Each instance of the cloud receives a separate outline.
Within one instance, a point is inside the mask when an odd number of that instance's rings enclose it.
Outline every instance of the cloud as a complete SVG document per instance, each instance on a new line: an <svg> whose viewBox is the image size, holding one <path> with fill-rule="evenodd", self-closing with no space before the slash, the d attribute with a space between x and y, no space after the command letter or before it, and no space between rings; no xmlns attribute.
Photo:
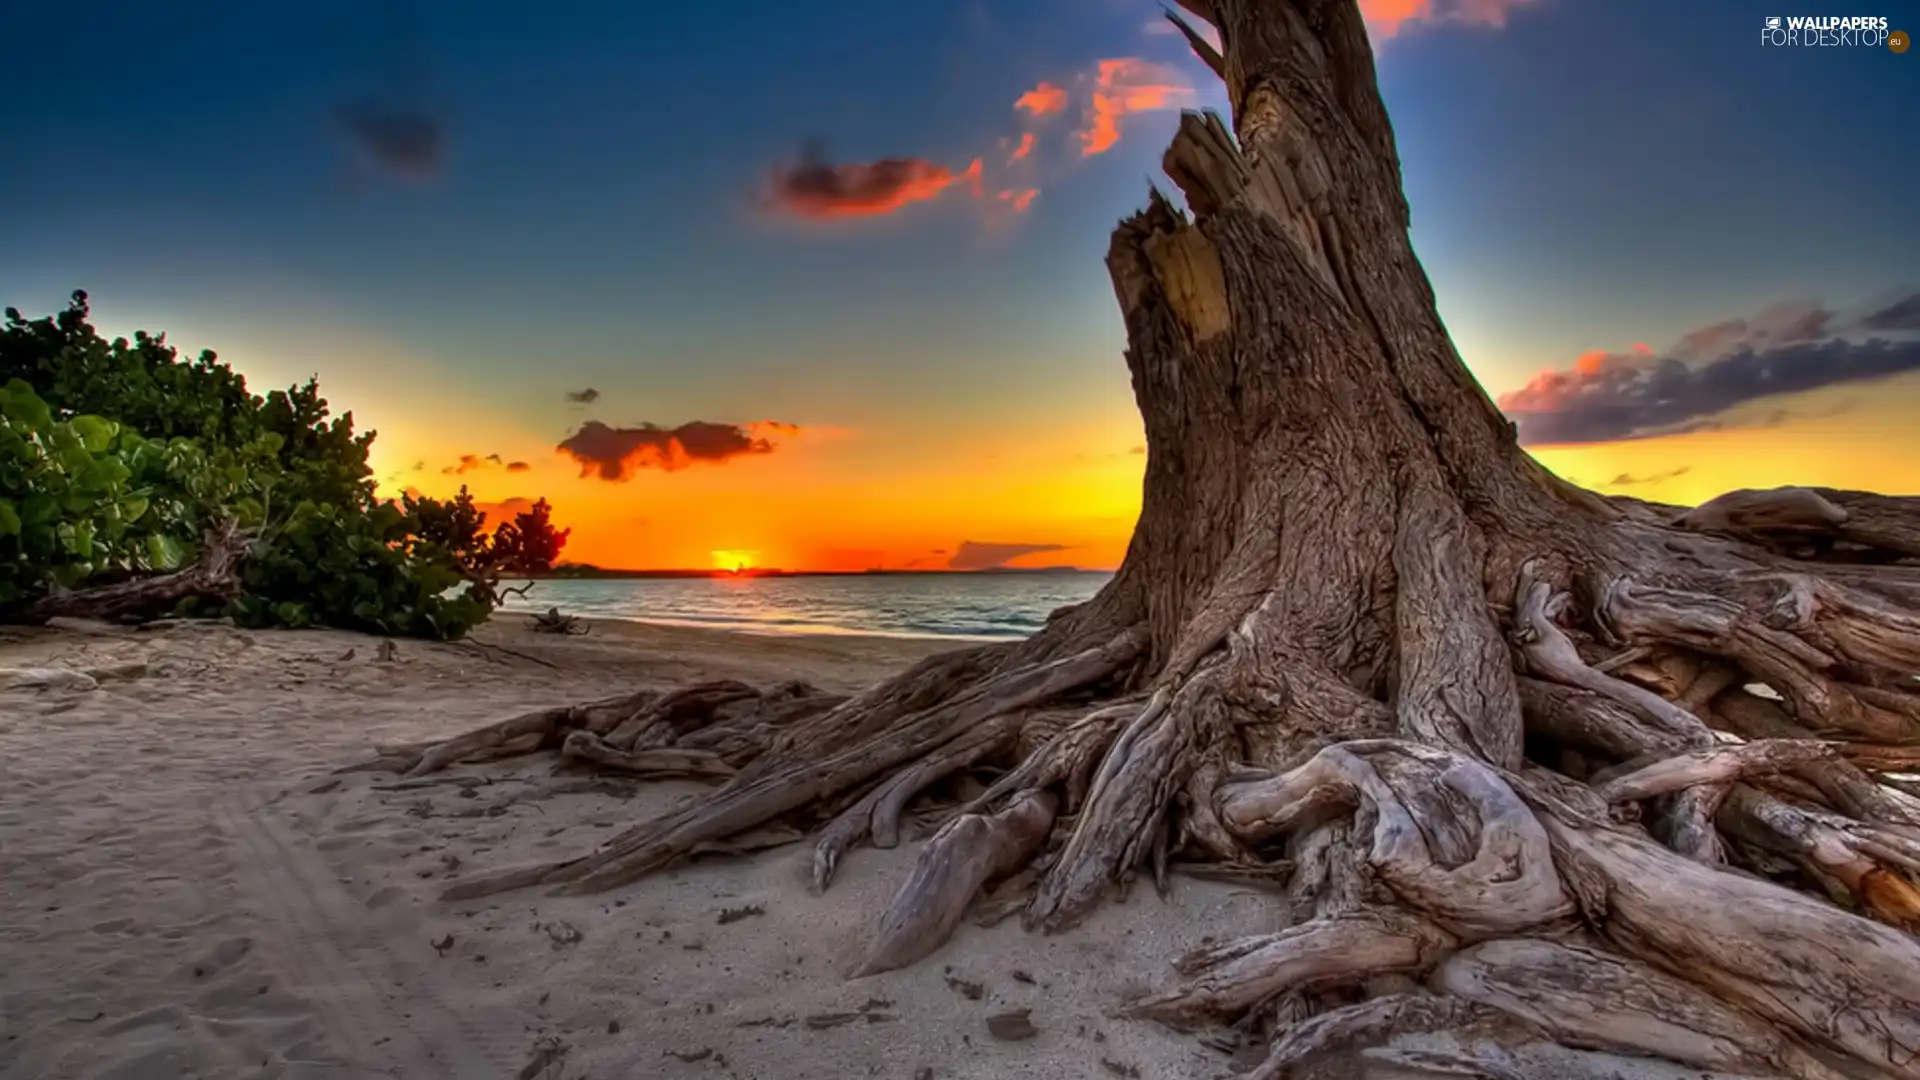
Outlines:
<svg viewBox="0 0 1920 1080"><path fill-rule="evenodd" d="M1026 112L1036 118L1043 117L1064 111L1068 103L1068 93L1064 88L1042 80L1035 88L1024 93L1015 100L1014 109Z"/></svg>
<svg viewBox="0 0 1920 1080"><path fill-rule="evenodd" d="M1034 147L1036 140L1035 134L1031 132L1023 133L1017 145L1008 158L1008 165L1017 162L1030 155Z"/></svg>
<svg viewBox="0 0 1920 1080"><path fill-rule="evenodd" d="M1452 22L1496 28L1506 25L1508 12L1532 0L1361 0L1362 13L1370 32L1381 38L1393 37L1410 23Z"/></svg>
<svg viewBox="0 0 1920 1080"><path fill-rule="evenodd" d="M1143 29L1146 34L1157 37L1181 37L1181 31L1164 14L1153 16L1144 24ZM1188 18L1184 20L1188 26L1217 51L1221 51L1222 43L1217 30L1212 24L1201 20Z"/></svg>
<svg viewBox="0 0 1920 1080"><path fill-rule="evenodd" d="M463 454L456 463L442 468L441 472L445 475L453 476L462 475L494 466L507 467L512 471L523 471L527 466L525 462L515 462L523 468L518 470L507 466L501 455L495 453L482 456L474 454Z"/></svg>
<svg viewBox="0 0 1920 1080"><path fill-rule="evenodd" d="M1123 117L1140 112L1176 109L1193 103L1196 91L1176 69L1137 58L1116 58L1099 61L1085 127L1077 133L1083 157L1095 156L1110 149L1120 140Z"/></svg>
<svg viewBox="0 0 1920 1080"><path fill-rule="evenodd" d="M517 460L516 461L508 462L505 466L506 471L510 473L520 473L530 471L531 467L529 462Z"/></svg>
<svg viewBox="0 0 1920 1080"><path fill-rule="evenodd" d="M1846 316L1810 299L1775 303L1751 317L1718 322L1688 333L1662 354L1642 344L1624 353L1592 352L1578 358L1571 369L1543 371L1522 388L1499 397L1499 405L1518 426L1522 442L1531 445L1585 443L1704 430L1724 425L1719 415L1758 399L1920 371L1920 290L1875 305L1865 312ZM1790 414L1778 409L1759 421L1762 425L1784 422Z"/></svg>
<svg viewBox="0 0 1920 1080"><path fill-rule="evenodd" d="M868 163L832 163L825 160L817 148L808 148L798 162L775 169L766 199L772 206L791 215L818 220L887 215L915 203L935 200L955 184L968 183L979 195L982 164L977 157L965 171L957 173L936 163L916 158L890 158Z"/></svg>
<svg viewBox="0 0 1920 1080"><path fill-rule="evenodd" d="M588 387L577 391L567 391L564 398L571 403L586 405L594 403L600 398L601 393L597 388Z"/></svg>
<svg viewBox="0 0 1920 1080"><path fill-rule="evenodd" d="M997 198L1010 204L1015 211L1022 212L1027 210L1039 193L1038 189L1032 188L1003 190L998 193Z"/></svg>
<svg viewBox="0 0 1920 1080"><path fill-rule="evenodd" d="M1671 470L1642 476L1636 476L1626 473L1617 474L1606 486L1617 487L1650 485L1656 484L1688 474L1691 470L1691 466L1681 466Z"/></svg>
<svg viewBox="0 0 1920 1080"><path fill-rule="evenodd" d="M592 419L556 447L581 465L581 477L597 476L606 481L624 482L646 467L672 472L700 462L721 463L740 456L769 454L776 448L775 439L799 434L798 426L771 421L744 426L696 421L669 428L647 423L634 427L614 427Z"/></svg>
<svg viewBox="0 0 1920 1080"><path fill-rule="evenodd" d="M415 182L433 181L443 175L445 160L445 133L438 117L423 109L398 104L367 101L340 105L335 110L336 120L367 163L397 178Z"/></svg>
<svg viewBox="0 0 1920 1080"><path fill-rule="evenodd" d="M525 497L515 496L496 502L475 502L475 508L482 513L487 523L496 525L511 521L520 514L531 511L535 500Z"/></svg>
<svg viewBox="0 0 1920 1080"><path fill-rule="evenodd" d="M978 542L968 540L961 543L948 561L949 569L968 571L1001 568L1012 560L1031 554L1066 550L1065 545Z"/></svg>

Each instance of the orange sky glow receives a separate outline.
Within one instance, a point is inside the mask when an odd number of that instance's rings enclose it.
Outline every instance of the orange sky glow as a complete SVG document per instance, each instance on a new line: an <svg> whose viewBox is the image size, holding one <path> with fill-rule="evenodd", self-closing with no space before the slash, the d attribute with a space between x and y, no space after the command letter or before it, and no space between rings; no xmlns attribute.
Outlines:
<svg viewBox="0 0 1920 1080"><path fill-rule="evenodd" d="M410 476L408 455L425 454L429 467L408 483L429 494L447 496L464 484L497 513L523 509L532 496L543 494L554 503L556 521L574 529L565 558L606 567L819 570L942 569L963 541L1045 548L1007 560L1009 566L1072 565L1103 570L1118 565L1132 531L1144 465L1137 425L1111 417L1020 453L978 454L958 446L948 463L903 460L898 446L851 431L831 439L798 438L774 452L676 470L638 469L623 483L582 476L571 458L539 453L530 435L502 440L506 461L528 458L530 470L510 473L500 465L447 475L462 452L444 444L381 436L375 455L383 473ZM1920 491L1920 461L1910 451L1910 403L1920 392L1920 375L1796 395L1793 419L1780 420L1769 402L1727 415L1725 428L1672 436L1533 449L1552 470L1598 491L1690 505L1731 489L1806 483L1896 492Z"/></svg>

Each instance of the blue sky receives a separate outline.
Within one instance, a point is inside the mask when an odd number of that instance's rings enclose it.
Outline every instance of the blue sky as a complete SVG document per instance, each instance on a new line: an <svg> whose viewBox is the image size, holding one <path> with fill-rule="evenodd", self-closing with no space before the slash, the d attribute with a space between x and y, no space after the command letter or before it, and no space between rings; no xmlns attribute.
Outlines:
<svg viewBox="0 0 1920 1080"><path fill-rule="evenodd" d="M0 302L48 312L75 286L91 290L102 327L168 329L180 345L209 346L268 384L319 374L331 395L380 428L392 475L431 489L443 458L507 448L554 471L554 492L577 480L552 448L592 415L616 425L774 420L836 435L757 464L766 481L857 502L879 481L974 485L926 539L874 541L889 552L991 528L1029 530L975 541L1126 537L1124 496L1092 498L1076 521L994 517L1009 468L1137 493L1136 430L1114 301L1100 261L1113 223L1139 205L1178 114L1168 107L1129 115L1111 151L1083 157L1074 136L1099 61L1137 58L1194 88L1177 103L1223 107L1223 93L1178 39L1150 31L1159 7L1130 0L656 4L350 3L294 6L182 1L165 5L16 3L0 98L12 103L0 189ZM1920 286L1911 192L1920 191L1919 56L1872 48L1763 48L1760 8L1730 0L1526 0L1505 5L1503 22L1418 18L1376 35L1380 81L1399 138L1417 245L1464 358L1496 395L1590 351L1669 346L1690 330L1802 297L1855 306ZM833 163L912 157L957 173L978 156L989 166L982 196L954 189L886 215L797 221L766 204L768 176L813 139ZM654 470L616 485L573 484L581 520L614 520L626 502L738 497L747 464L720 470ZM356 109L431 123L431 169L371 159L341 118ZM1012 102L1044 80L1073 93L1066 113L1028 118ZM1920 27L1920 10L1886 3L1874 11L1814 3L1779 14L1882 15ZM1019 178L1002 180L1005 141L1029 130L1039 139ZM763 541L715 538L662 546L650 558ZM994 198L1003 184L1039 192L1023 213ZM598 388L592 410L565 402L566 389ZM498 477L489 497L530 495ZM1920 405L1905 377L1891 392Z"/></svg>

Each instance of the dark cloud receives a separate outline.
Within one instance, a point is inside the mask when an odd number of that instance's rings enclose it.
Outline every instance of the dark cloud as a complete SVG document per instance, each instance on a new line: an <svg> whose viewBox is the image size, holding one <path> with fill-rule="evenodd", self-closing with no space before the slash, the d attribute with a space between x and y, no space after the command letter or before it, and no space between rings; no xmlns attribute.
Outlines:
<svg viewBox="0 0 1920 1080"><path fill-rule="evenodd" d="M1067 550L1064 545L978 542L968 540L961 543L947 563L950 569L968 571L991 569L1003 567L1009 562L1026 555Z"/></svg>
<svg viewBox="0 0 1920 1080"><path fill-rule="evenodd" d="M595 388L589 387L576 391L567 391L564 396L568 401L577 404L592 404L601 396L601 392Z"/></svg>
<svg viewBox="0 0 1920 1080"><path fill-rule="evenodd" d="M1571 369L1544 371L1520 390L1501 396L1499 405L1518 426L1522 443L1537 445L1596 442L1702 430L1722 425L1714 417L1758 399L1813 390L1920 370L1920 292L1877 305L1866 314L1848 317L1809 301L1774 304L1753 317L1722 322L1691 332L1663 354L1641 345L1626 353L1589 353L1579 358ZM1790 414L1776 409L1759 423L1782 423Z"/></svg>
<svg viewBox="0 0 1920 1080"><path fill-rule="evenodd" d="M1905 296L1897 298L1869 312L1860 321L1863 328L1870 331L1885 332L1920 331L1920 289Z"/></svg>
<svg viewBox="0 0 1920 1080"><path fill-rule="evenodd" d="M670 429L649 423L633 427L614 427L591 419L556 447L582 466L581 476L596 476L609 481L625 481L645 467L672 472L697 462L720 463L740 456L770 453L776 448L771 436L793 435L800 430L793 425L769 421L746 426L694 421Z"/></svg>
<svg viewBox="0 0 1920 1080"><path fill-rule="evenodd" d="M436 181L445 171L448 141L442 116L430 103L432 78L421 14L416 0L383 0L360 11L355 18L356 34L361 37L353 51L360 52L375 74L371 84L334 106L333 118L364 164L374 170L408 182Z"/></svg>
<svg viewBox="0 0 1920 1080"><path fill-rule="evenodd" d="M384 172L404 180L422 182L438 179L443 173L445 164L445 136L441 120L430 112L414 107L375 102L360 102L340 105L336 110L336 119L367 162Z"/></svg>
<svg viewBox="0 0 1920 1080"><path fill-rule="evenodd" d="M1691 471L1691 466L1681 466L1668 471L1640 476L1624 473L1618 474L1610 481L1608 486L1621 487L1654 484L1685 475Z"/></svg>
<svg viewBox="0 0 1920 1080"><path fill-rule="evenodd" d="M911 204L936 199L952 186L964 182L970 183L976 196L980 195L981 161L975 158L967 170L957 173L944 166L917 158L890 158L868 163L830 163L817 145L808 147L797 162L774 169L765 201L778 210L795 216L823 220L891 214Z"/></svg>
<svg viewBox="0 0 1920 1080"><path fill-rule="evenodd" d="M525 461L506 462L500 454L492 453L487 455L463 454L456 463L442 468L443 475L456 476L493 467L501 467L510 472L520 472L527 471L532 467ZM424 468L424 463L420 463L415 469Z"/></svg>

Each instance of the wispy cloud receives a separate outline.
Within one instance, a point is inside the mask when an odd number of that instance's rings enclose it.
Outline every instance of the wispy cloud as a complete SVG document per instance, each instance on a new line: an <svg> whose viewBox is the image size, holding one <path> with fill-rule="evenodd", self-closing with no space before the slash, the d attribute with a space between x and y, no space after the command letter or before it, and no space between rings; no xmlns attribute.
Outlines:
<svg viewBox="0 0 1920 1080"><path fill-rule="evenodd" d="M456 463L441 468L442 475L458 476L493 468L498 468L508 472L523 472L531 470L531 465L524 461L506 461L499 453L485 455L469 454L462 454ZM416 463L415 471L422 471L425 467L425 462Z"/></svg>
<svg viewBox="0 0 1920 1080"><path fill-rule="evenodd" d="M1393 37L1410 24L1437 22L1451 22L1497 28L1505 25L1510 11L1533 0L1361 0L1361 10L1370 31L1380 38Z"/></svg>
<svg viewBox="0 0 1920 1080"><path fill-rule="evenodd" d="M1065 111L1068 104L1068 94L1065 88L1042 80L1035 88L1024 93L1015 100L1014 108L1037 118Z"/></svg>
<svg viewBox="0 0 1920 1080"><path fill-rule="evenodd" d="M1029 209L1039 192L1037 188L1027 188L1023 189L1007 189L999 192L996 198L1007 203L1017 212L1023 212Z"/></svg>
<svg viewBox="0 0 1920 1080"><path fill-rule="evenodd" d="M1849 316L1810 299L1776 303L1749 317L1720 321L1690 332L1664 352L1640 344L1624 352L1595 351L1580 356L1569 369L1542 371L1520 389L1501 396L1498 403L1519 428L1522 441L1530 445L1589 443L1723 427L1722 414L1755 400L1920 370L1920 291L1908 291ZM1790 414L1776 409L1761 423L1782 423Z"/></svg>
<svg viewBox="0 0 1920 1080"><path fill-rule="evenodd" d="M1082 155L1089 157L1104 153L1120 142L1124 117L1141 112L1177 109L1192 104L1196 97L1196 91L1181 72L1168 66L1137 58L1102 59L1097 66L1084 126L1078 133Z"/></svg>
<svg viewBox="0 0 1920 1080"><path fill-rule="evenodd" d="M961 543L948 560L948 569L969 571L1002 568L1012 561L1026 555L1067 550L1066 546L1055 543L1020 543L978 542L969 540Z"/></svg>
<svg viewBox="0 0 1920 1080"><path fill-rule="evenodd" d="M600 398L601 393L598 389L590 387L575 391L566 391L565 398L568 402L583 405L592 404Z"/></svg>
<svg viewBox="0 0 1920 1080"><path fill-rule="evenodd" d="M1671 470L1645 475L1635 475L1627 473L1618 474L1605 486L1616 487L1641 486L1654 485L1686 475L1691 471L1691 466L1680 466Z"/></svg>

